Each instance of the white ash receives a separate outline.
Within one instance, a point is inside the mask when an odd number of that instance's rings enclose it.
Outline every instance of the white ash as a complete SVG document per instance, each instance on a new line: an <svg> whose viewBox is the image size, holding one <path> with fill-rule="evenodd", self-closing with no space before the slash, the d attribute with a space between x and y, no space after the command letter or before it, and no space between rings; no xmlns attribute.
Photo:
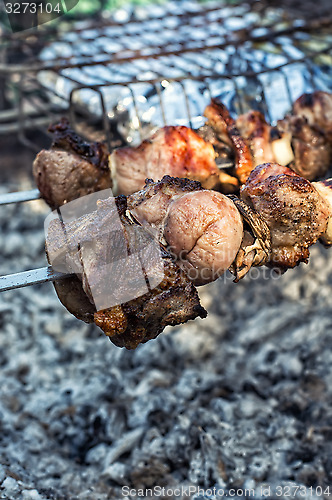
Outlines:
<svg viewBox="0 0 332 500"><path fill-rule="evenodd" d="M0 413L1 433L0 498L14 500L101 500L121 498L121 486L136 488L198 486L205 488L254 488L259 499L261 486L294 485L304 486L331 485L332 385L331 355L332 341L332 254L317 245L311 251L310 263L289 271L279 279L264 279L265 272L234 285L229 276L200 290L202 300L210 312L208 318L170 329L134 352L114 347L96 327L86 325L72 317L60 304L50 283L0 294L1 347L0 352ZM33 210L36 201L19 206L0 206L1 247L0 252L0 269L3 274L45 265L43 226L44 214Z"/></svg>

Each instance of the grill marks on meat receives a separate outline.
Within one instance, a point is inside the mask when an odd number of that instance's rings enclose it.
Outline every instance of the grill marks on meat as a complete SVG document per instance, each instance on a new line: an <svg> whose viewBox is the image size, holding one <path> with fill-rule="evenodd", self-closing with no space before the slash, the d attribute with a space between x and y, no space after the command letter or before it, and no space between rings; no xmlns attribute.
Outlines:
<svg viewBox="0 0 332 500"><path fill-rule="evenodd" d="M54 134L54 139L50 149L40 151L33 163L33 174L38 188L42 196L52 209L58 208L64 204L85 195L112 187L112 182L108 165L108 153L105 145L97 142L93 143L86 142L70 128L68 120L64 118L58 124L51 126L49 130Z"/></svg>
<svg viewBox="0 0 332 500"><path fill-rule="evenodd" d="M235 172L241 183L245 183L245 182L254 166L250 150L247 144L241 135L237 127L235 122L224 105L216 99L212 99L211 104L207 106L204 112L204 116L208 119L208 123L216 132L219 137L222 138L232 146L234 150L236 163L235 168Z"/></svg>
<svg viewBox="0 0 332 500"><path fill-rule="evenodd" d="M116 198L116 209L113 198L98 202L97 210L72 222L66 224L65 231L59 219L52 221L49 228L47 243L47 252L50 264L54 255L65 261L70 272L74 270L77 275L55 283L57 293L61 301L69 311L77 317L87 322L95 322L116 345L132 349L141 343L156 337L168 325L176 325L198 317L206 317L206 311L201 307L196 289L163 246L159 244L163 275L159 265L152 254L147 253L143 268L145 281L148 291L135 299L97 311L93 299L96 290L102 294L110 288L116 296L132 292L131 286L136 287L135 274L128 275L133 269L124 269L124 264L115 263L108 266L106 279L103 264L110 262L110 254L118 251L119 243L116 226L119 217L126 244L131 254L134 242L149 253L149 244L155 241L154 237L136 221L132 218L127 210L126 198L122 196ZM107 277L114 282L108 284Z"/></svg>
<svg viewBox="0 0 332 500"><path fill-rule="evenodd" d="M294 267L301 262L306 262L309 256L309 246L316 242L325 231L327 226L329 214L329 208L326 203L309 181L299 176L289 168L274 164L264 164L255 168L241 190L241 198L262 216L269 227L271 235L272 250L269 265L282 270Z"/></svg>
<svg viewBox="0 0 332 500"><path fill-rule="evenodd" d="M160 180L164 175L168 175L200 181L203 187L212 188L218 181L218 169L215 162L215 153L212 145L206 142L195 132L191 129L183 126L168 126L158 130L150 139L144 141L136 148L130 147L118 148L111 154L110 161L113 176L116 182L118 192L127 195L143 188L146 178L150 178L156 181Z"/></svg>

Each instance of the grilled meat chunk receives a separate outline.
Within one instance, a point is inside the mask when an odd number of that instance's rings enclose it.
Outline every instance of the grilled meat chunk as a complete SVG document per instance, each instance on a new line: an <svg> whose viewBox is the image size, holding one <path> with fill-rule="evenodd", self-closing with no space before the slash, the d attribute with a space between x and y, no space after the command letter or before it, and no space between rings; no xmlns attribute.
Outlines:
<svg viewBox="0 0 332 500"><path fill-rule="evenodd" d="M318 127L326 134L329 141L332 142L332 94L324 91L314 91L316 92L304 94L297 99L293 105L292 111L294 115L305 117L310 125L314 125Z"/></svg>
<svg viewBox="0 0 332 500"><path fill-rule="evenodd" d="M53 265L66 265L68 272L73 272L77 275L55 283L56 290L60 300L70 312L80 319L89 322L94 321L116 345L132 349L141 343L156 337L168 325L176 325L198 317L206 317L206 311L201 307L196 289L185 274L177 265L163 246L158 243L150 233L130 216L125 196L99 201L96 210L76 220L64 224L57 218L50 223L46 245L49 262Z"/></svg>
<svg viewBox="0 0 332 500"><path fill-rule="evenodd" d="M144 188L137 192L132 194L127 197L128 208L131 212L143 226L147 225L155 230L157 235L161 236L163 234L164 226L170 203L180 196L189 192L202 190L201 184L196 181L192 181L188 179L181 179L168 176L164 176L161 181L155 182L147 178Z"/></svg>
<svg viewBox="0 0 332 500"><path fill-rule="evenodd" d="M234 120L230 115L226 107L217 99L212 99L210 104L205 108L204 115L208 120L207 124L214 129L218 137L231 145L234 151L236 164L235 167L235 172L241 183L245 183L245 182L254 166L250 150L244 139L241 135Z"/></svg>
<svg viewBox="0 0 332 500"><path fill-rule="evenodd" d="M112 187L112 182L108 162L108 154L106 146L101 143L87 143L70 128L68 120L64 118L57 124L52 126L48 129L54 134L54 139L50 149L40 151L33 163L33 174L38 188L42 196L52 209L58 208L64 204L87 194Z"/></svg>
<svg viewBox="0 0 332 500"><path fill-rule="evenodd" d="M176 198L170 205L165 223L164 236L173 254L177 256L179 264L185 271L195 285L202 285L215 280L227 270L234 260L240 247L243 233L243 226L240 214L233 201L223 194L209 190L202 190L188 193Z"/></svg>
<svg viewBox="0 0 332 500"><path fill-rule="evenodd" d="M278 121L277 129L281 134L285 134L291 137L291 142L294 154L294 159L289 165L296 173L309 180L313 180L326 174L331 162L331 147L324 132L313 124L309 124L305 116L294 116L288 115L282 120Z"/></svg>
<svg viewBox="0 0 332 500"><path fill-rule="evenodd" d="M249 145L253 160L254 167L261 164L274 161L274 155L270 139L270 132L271 126L266 121L262 113L258 111L251 110L247 113L239 116L236 120L236 125L245 141Z"/></svg>
<svg viewBox="0 0 332 500"><path fill-rule="evenodd" d="M270 228L272 249L269 266L283 270L294 267L302 261L306 262L309 256L309 248L326 231L329 215L329 207L311 183L288 168L272 163L268 163L255 167L241 191L241 198L261 215Z"/></svg>
<svg viewBox="0 0 332 500"><path fill-rule="evenodd" d="M166 176L160 182L156 183L149 181L143 190L128 197L128 207L141 224L153 227L159 239L165 241L172 253L176 257L178 265L185 270L193 283L197 286L213 281L223 274L233 261L241 243L243 229L241 217L233 202L221 193L202 189L199 183L185 179L177 179Z"/></svg>
<svg viewBox="0 0 332 500"><path fill-rule="evenodd" d="M111 171L116 183L118 192L127 195L143 188L146 177L157 181L167 174L175 177L186 178L200 181L205 188L212 188L218 181L218 169L215 162L215 153L212 145L206 142L195 132L191 129L183 126L168 126L158 130L150 139L144 141L137 147L125 147L116 149L110 156Z"/></svg>
<svg viewBox="0 0 332 500"><path fill-rule="evenodd" d="M320 241L326 246L332 246L332 178L321 181L311 183L325 201L329 208L329 215L328 224L325 233L320 237Z"/></svg>
<svg viewBox="0 0 332 500"><path fill-rule="evenodd" d="M104 310L99 311L94 314L94 323L100 327L115 345L129 349L134 349L140 344L157 337L164 329L168 325L174 326L199 317L206 318L207 312L200 304L197 291L186 275L172 260L168 252L163 248L161 249L164 266L164 278L159 285L144 295L120 305Z"/></svg>

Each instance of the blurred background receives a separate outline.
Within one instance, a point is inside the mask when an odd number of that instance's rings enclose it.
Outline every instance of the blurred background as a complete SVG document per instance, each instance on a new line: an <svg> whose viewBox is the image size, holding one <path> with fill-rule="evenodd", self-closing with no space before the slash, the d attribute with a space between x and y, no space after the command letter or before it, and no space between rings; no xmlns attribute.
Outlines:
<svg viewBox="0 0 332 500"><path fill-rule="evenodd" d="M131 352L115 348L96 327L77 321L60 304L50 283L0 294L0 496L7 499L99 499L135 498L122 495L122 487L151 488L155 486L239 489L236 499L245 497L244 488L252 488L261 499L261 487L301 486L294 496L304 498L328 498L332 467L331 444L332 429L331 396L332 265L329 251L317 245L311 251L310 263L291 270L277 279L262 269L235 285L230 275L198 290L209 317L168 330L157 339ZM261 111L272 124L283 117L301 94L318 89L332 92L332 42L330 1L195 1L97 1L61 2L63 16L54 15L57 3L52 0L49 22L44 2L36 2L45 15L14 18L6 13L6 2L1 3L0 53L0 193L34 189L31 171L36 152L51 143L47 125L66 115L75 129L87 139L105 141L109 149L125 144L136 144L164 124L182 124L196 128L205 123L202 114L212 95L220 98L235 115L253 108ZM4 275L45 265L43 222L49 210L42 199L24 203L0 205L0 274ZM195 500L221 497L192 493ZM169 490L168 498L189 498Z"/></svg>

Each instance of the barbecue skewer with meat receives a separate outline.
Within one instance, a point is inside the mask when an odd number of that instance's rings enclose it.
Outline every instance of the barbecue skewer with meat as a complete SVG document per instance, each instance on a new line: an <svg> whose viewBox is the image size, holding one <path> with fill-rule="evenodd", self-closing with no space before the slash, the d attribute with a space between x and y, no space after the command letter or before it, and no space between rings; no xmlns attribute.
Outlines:
<svg viewBox="0 0 332 500"><path fill-rule="evenodd" d="M64 224L57 218L50 223L46 245L48 258L51 264L55 255L59 259L60 253L64 252L62 258L67 261L69 273L75 271L77 276L69 277L55 283L55 287L60 300L72 314L88 323L95 322L116 345L132 349L141 343L156 337L168 325L176 325L198 317L206 317L206 312L199 302L197 291L186 275L174 262L164 246L158 243L162 265L161 269L154 253L149 251L155 242L154 237L131 216L127 209L127 201L123 195L115 199L110 198L98 202L96 210L76 220ZM93 299L99 298L113 302L111 306L97 310ZM139 269L145 273L138 280L136 265L141 256L139 250L145 253L144 265ZM127 246L129 252L126 260L113 260L114 254L118 257ZM118 297L129 296L135 291L134 300L121 301ZM141 288L141 293L137 293L137 287Z"/></svg>
<svg viewBox="0 0 332 500"><path fill-rule="evenodd" d="M116 198L116 205L127 238L131 230L135 237L147 242L154 234L161 246L165 276L158 286L137 298L97 312L93 304L89 282L86 278L90 270L94 280L98 284L99 257L117 244L107 235L105 248L97 246L97 251L83 255L81 242L82 236L91 234L88 239L96 241L100 229L111 226L115 212L109 200L100 202L96 211L66 227L66 237L61 235L61 222L56 221L50 231L47 242L48 257L59 253L62 247L71 248L69 261L75 261L76 270L81 282L75 277L56 284L57 293L64 304L73 314L86 321L94 321L118 345L130 348L157 336L167 324L175 325L206 314L200 305L193 283L202 284L215 279L230 266L237 279L246 274L252 265L266 265L284 270L308 259L310 246L322 237L331 241L330 226L332 218L332 203L327 184L316 187L286 167L275 164L267 164L255 167L241 191L241 200L228 198L223 194L201 189L199 183L166 177L159 183L148 182L144 190L127 198L122 196ZM153 275L155 267L151 261L151 270ZM119 281L120 288L128 285ZM194 269L198 272L194 275L190 272Z"/></svg>
<svg viewBox="0 0 332 500"><path fill-rule="evenodd" d="M200 181L203 187L209 189L218 184L219 180L218 176L219 170L215 162L215 153L212 145L204 140L193 130L184 126L167 126L160 129L150 138L144 141L137 147L125 147L114 150L110 156L110 168L119 193L128 195L142 188L147 177L156 180L161 180L164 175Z"/></svg>
<svg viewBox="0 0 332 500"><path fill-rule="evenodd" d="M203 112L208 122L198 132L204 140L199 141L196 133L185 127L163 127L156 134L136 148L126 147L115 150L111 156L112 171L120 192L127 194L143 187L144 175L158 181L165 174L199 180L204 187L230 192L235 192L238 187L237 179L244 184L255 166L263 163L276 162L291 168L310 181L326 174L331 161L332 116L330 110L323 111L323 105L332 107L330 94L318 92L313 95L313 108L310 115L310 106L300 108L301 97L294 103L293 114L287 116L274 127L267 123L261 112L250 111L234 120L225 106L218 99L213 99ZM234 157L234 177L221 169L219 173L215 162L221 151L224 156L226 151ZM209 168L203 166L202 159L205 155ZM207 147L212 144L215 150Z"/></svg>
<svg viewBox="0 0 332 500"><path fill-rule="evenodd" d="M239 190L239 182L244 184L253 168L259 164L266 162L276 162L289 167L311 181L325 174L331 161L332 120L330 111L332 98L330 94L318 92L311 95L304 95L294 103L292 114L279 121L277 127L271 127L260 112L252 111L233 119L224 105L214 98L206 109L207 124L197 133L189 128L181 126L161 128L150 138L137 147L118 148L108 155L105 146L99 143L86 143L69 126L68 121L64 119L57 125L50 127L50 131L55 135L51 150L42 150L37 156L34 162L33 171L37 184L42 196L52 208L56 208L67 202L93 192L112 187L112 176L118 193L129 194L143 188L146 177L158 181L166 174L200 181L204 188L220 190L225 193L234 193ZM218 168L217 160L226 155L234 156L236 177Z"/></svg>
<svg viewBox="0 0 332 500"><path fill-rule="evenodd" d="M89 143L85 141L72 130L67 119L63 118L58 124L49 127L49 131L53 133L53 142L50 149L40 151L33 162L33 174L38 188L42 196L52 209L58 208L64 204L83 196L112 187L112 180L110 174L108 162L108 152L105 144L98 142Z"/></svg>

